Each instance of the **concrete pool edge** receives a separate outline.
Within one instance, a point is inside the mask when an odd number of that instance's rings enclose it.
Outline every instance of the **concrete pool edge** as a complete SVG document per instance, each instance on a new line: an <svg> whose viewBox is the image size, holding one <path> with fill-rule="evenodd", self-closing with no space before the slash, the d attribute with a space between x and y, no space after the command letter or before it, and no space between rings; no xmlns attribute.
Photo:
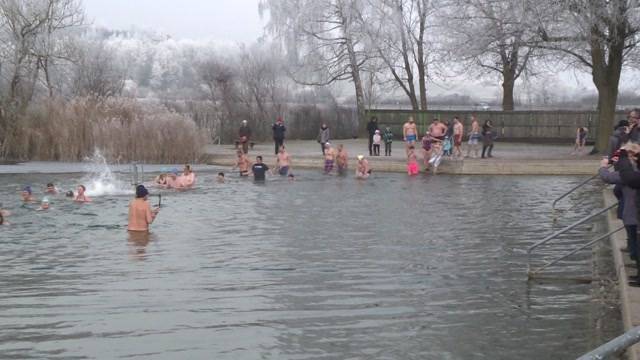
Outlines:
<svg viewBox="0 0 640 360"><path fill-rule="evenodd" d="M626 247L626 232L620 231L610 236L610 242L614 259L615 268L618 280L618 286L620 298L620 304L624 329L628 331L635 326L640 325L640 288L634 288L629 286L627 280L629 275L621 249ZM622 226L622 221L617 219L615 210L607 212L607 224L610 231ZM640 343L631 347L627 354L627 358L631 360L640 360ZM611 190L605 189L603 192L605 206L609 206L617 202Z"/></svg>
<svg viewBox="0 0 640 360"><path fill-rule="evenodd" d="M593 175L597 172L600 160L586 159L499 159L486 159L444 160L438 170L438 174L465 175ZM406 173L406 162L397 160L369 157L368 159L374 172L387 172ZM323 157L294 157L292 163L292 169L323 169ZM234 166L237 156L229 154L208 154L203 161L208 165L225 166ZM275 155L264 155L264 162L270 166L275 164ZM350 157L350 167L354 168L356 159Z"/></svg>

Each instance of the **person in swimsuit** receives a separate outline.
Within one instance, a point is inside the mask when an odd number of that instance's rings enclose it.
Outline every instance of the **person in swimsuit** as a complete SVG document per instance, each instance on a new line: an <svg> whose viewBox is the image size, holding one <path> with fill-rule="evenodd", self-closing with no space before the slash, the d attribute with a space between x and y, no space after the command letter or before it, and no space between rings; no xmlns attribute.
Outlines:
<svg viewBox="0 0 640 360"><path fill-rule="evenodd" d="M407 172L409 176L417 175L419 172L419 168L416 155L415 153L415 149L412 145L409 149L409 153L407 159Z"/></svg>
<svg viewBox="0 0 640 360"><path fill-rule="evenodd" d="M348 156L347 152L344 148L343 144L339 144L338 147L338 151L336 157L336 159L337 171L339 175L345 175L348 167Z"/></svg>
<svg viewBox="0 0 640 360"><path fill-rule="evenodd" d="M474 152L473 158L477 158L479 155L479 143L482 138L480 127L479 123L475 115L472 115L471 120L471 129L469 133L468 145L467 150L467 157L471 156L471 150L475 151Z"/></svg>
<svg viewBox="0 0 640 360"><path fill-rule="evenodd" d="M454 149L453 154L454 158L463 158L463 154L461 148L463 137L464 129L463 125L457 116L454 117L453 134L453 141Z"/></svg>
<svg viewBox="0 0 640 360"><path fill-rule="evenodd" d="M586 137L588 132L587 128L582 127L578 127L576 131L576 139L574 148L574 152L571 153L580 155L584 149L584 148L586 144Z"/></svg>
<svg viewBox="0 0 640 360"><path fill-rule="evenodd" d="M432 140L430 135L428 131L427 131L424 136L423 136L421 141L423 153L423 163L425 167L425 172L429 171L430 163L429 161L431 157L432 153Z"/></svg>
<svg viewBox="0 0 640 360"><path fill-rule="evenodd" d="M290 157L287 151L286 150L284 145L283 144L280 148L276 158L276 168L278 172L281 176L287 176L289 172L290 168Z"/></svg>
<svg viewBox="0 0 640 360"><path fill-rule="evenodd" d="M79 185L77 188L77 194L74 200L76 202L83 203L87 203L92 201L89 197L85 195L86 189L87 188L83 185Z"/></svg>
<svg viewBox="0 0 640 360"><path fill-rule="evenodd" d="M445 139L445 135L447 131L447 126L439 120L435 119L429 129L430 136L435 139L442 141Z"/></svg>
<svg viewBox="0 0 640 360"><path fill-rule="evenodd" d="M148 190L142 185L138 185L136 189L136 198L129 203L128 224L127 230L131 232L148 232L150 224L152 224L161 208L156 207L152 210L148 200Z"/></svg>
<svg viewBox="0 0 640 360"><path fill-rule="evenodd" d="M242 177L248 177L249 175L249 169L251 166L250 162L248 158L245 153L241 150L237 150L237 161L232 170L239 169L239 175Z"/></svg>
<svg viewBox="0 0 640 360"><path fill-rule="evenodd" d="M403 126L403 138L405 142L405 150L408 156L409 147L414 145L417 140L417 134L418 134L416 125L412 116L410 116L407 121Z"/></svg>
<svg viewBox="0 0 640 360"><path fill-rule="evenodd" d="M356 178L359 179L366 179L370 176L371 172L368 161L365 159L363 155L358 155L357 158L358 159L356 171Z"/></svg>
<svg viewBox="0 0 640 360"><path fill-rule="evenodd" d="M329 142L328 141L325 145L325 149L324 160L325 158L324 167L324 172L325 174L329 174L331 173L333 169L336 156L335 150L334 150Z"/></svg>

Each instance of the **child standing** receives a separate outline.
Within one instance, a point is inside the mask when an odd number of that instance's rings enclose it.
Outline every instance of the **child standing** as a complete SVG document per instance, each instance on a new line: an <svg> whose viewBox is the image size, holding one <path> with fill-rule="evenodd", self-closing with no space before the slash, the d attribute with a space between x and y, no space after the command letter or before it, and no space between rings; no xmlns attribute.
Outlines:
<svg viewBox="0 0 640 360"><path fill-rule="evenodd" d="M390 127L386 127L385 131L383 135L383 139L385 144L385 156L391 156L391 147L393 140L393 134L390 129Z"/></svg>
<svg viewBox="0 0 640 360"><path fill-rule="evenodd" d="M419 168L416 155L415 154L415 149L412 145L411 147L410 145L407 157L408 162L407 165L407 172L409 176L417 175L419 172Z"/></svg>
<svg viewBox="0 0 640 360"><path fill-rule="evenodd" d="M382 138L380 134L380 130L375 130L375 133L373 137L373 155L376 156L380 156L380 146Z"/></svg>

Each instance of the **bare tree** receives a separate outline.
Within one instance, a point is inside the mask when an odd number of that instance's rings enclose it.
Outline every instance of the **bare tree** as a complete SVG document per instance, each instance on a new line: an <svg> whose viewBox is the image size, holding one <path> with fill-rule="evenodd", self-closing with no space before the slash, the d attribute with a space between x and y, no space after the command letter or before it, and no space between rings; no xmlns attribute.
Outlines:
<svg viewBox="0 0 640 360"><path fill-rule="evenodd" d="M492 74L497 75L501 78L503 91L502 110L514 110L514 89L516 80L524 73L531 70L532 61L540 51L536 46L538 37L537 24L544 19L536 18L542 12L536 13L530 0L519 1L499 0L451 0L446 11L448 15L443 17L450 41L447 45L451 58L464 64L466 68L477 70L482 75Z"/></svg>
<svg viewBox="0 0 640 360"><path fill-rule="evenodd" d="M376 55L386 66L394 82L406 94L414 110L427 110L427 96L426 92L427 66L428 61L425 48L428 44L426 38L429 18L433 13L433 8L430 0L368 0L368 4L360 18L368 38L368 44ZM416 90L416 81L419 88L419 100Z"/></svg>
<svg viewBox="0 0 640 360"><path fill-rule="evenodd" d="M360 26L359 15L363 5L361 0L262 0L260 4L261 11L270 11L270 21L266 27L284 43L292 61L291 75L296 82L307 85L325 85L344 80L351 81L354 85L359 121L365 118L365 97L361 75L361 69L369 57L363 42L363 32Z"/></svg>
<svg viewBox="0 0 640 360"><path fill-rule="evenodd" d="M94 43L89 41L80 49L73 79L72 91L74 95L79 96L110 97L120 95L124 86L126 70L118 63L112 49L110 49L102 42Z"/></svg>
<svg viewBox="0 0 640 360"><path fill-rule="evenodd" d="M605 151L614 121L620 77L624 65L636 47L639 39L638 34L640 19L640 4L634 0L620 0L598 1L587 0L557 1L547 0L537 3L544 11L551 9L554 16L551 22L540 23L539 32L544 48L566 55L577 67L588 70L591 74L593 82L598 92L598 120L596 144L593 152Z"/></svg>

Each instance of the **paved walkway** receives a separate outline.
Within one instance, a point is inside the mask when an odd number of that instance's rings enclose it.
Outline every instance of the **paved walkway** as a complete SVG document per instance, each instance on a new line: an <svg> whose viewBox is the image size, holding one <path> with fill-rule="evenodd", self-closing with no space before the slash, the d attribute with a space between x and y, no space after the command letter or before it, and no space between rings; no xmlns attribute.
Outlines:
<svg viewBox="0 0 640 360"><path fill-rule="evenodd" d="M525 175L591 175L596 173L600 156L580 155L571 155L572 145L508 143L497 142L494 147L492 159L465 158L464 160L458 159L445 159L439 169L439 173L462 174L482 174L493 175L502 174ZM354 161L358 154L366 155L375 171L406 172L406 161L403 142L397 141L393 143L392 156L368 157L367 139L333 140L332 145L344 144L350 158ZM286 141L285 145L293 160L293 168L314 168L321 169L323 163L320 146L317 142L309 140ZM235 149L233 145L209 145L206 149L206 162L215 165L233 165L235 161ZM261 154L267 164L275 163L273 142L257 144L249 152L250 159ZM422 161L422 152L418 151L419 161ZM466 143L462 149L466 156ZM381 154L385 150L381 145Z"/></svg>

